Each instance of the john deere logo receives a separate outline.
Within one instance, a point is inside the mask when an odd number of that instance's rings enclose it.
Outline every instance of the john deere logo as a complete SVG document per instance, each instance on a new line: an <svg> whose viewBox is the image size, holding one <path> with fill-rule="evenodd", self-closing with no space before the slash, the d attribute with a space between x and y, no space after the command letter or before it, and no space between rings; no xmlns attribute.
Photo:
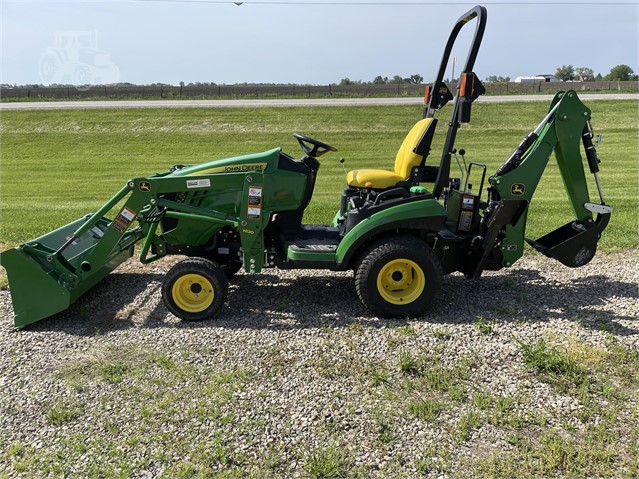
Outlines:
<svg viewBox="0 0 639 479"><path fill-rule="evenodd" d="M512 195L523 195L525 191L525 185L520 183L516 183L511 186L511 191Z"/></svg>
<svg viewBox="0 0 639 479"><path fill-rule="evenodd" d="M145 192L150 192L151 190L151 185L149 182L143 181L141 183L140 181L139 187L140 191Z"/></svg>

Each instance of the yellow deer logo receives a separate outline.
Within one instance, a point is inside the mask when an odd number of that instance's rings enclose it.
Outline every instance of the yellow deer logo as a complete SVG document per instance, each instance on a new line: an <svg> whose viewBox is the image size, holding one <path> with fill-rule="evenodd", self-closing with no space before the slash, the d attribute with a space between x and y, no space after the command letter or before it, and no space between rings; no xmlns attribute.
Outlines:
<svg viewBox="0 0 639 479"><path fill-rule="evenodd" d="M516 183L512 185L511 189L511 193L518 196L524 194L525 190L525 185L520 183Z"/></svg>

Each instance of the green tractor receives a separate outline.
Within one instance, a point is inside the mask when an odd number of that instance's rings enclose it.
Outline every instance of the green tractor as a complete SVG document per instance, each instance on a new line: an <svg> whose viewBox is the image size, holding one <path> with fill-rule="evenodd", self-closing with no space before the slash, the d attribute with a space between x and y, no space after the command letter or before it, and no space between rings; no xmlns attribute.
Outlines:
<svg viewBox="0 0 639 479"><path fill-rule="evenodd" d="M486 180L486 165L473 162L466 165L463 150L455 150L455 136L461 124L470 121L472 103L486 90L472 71L486 25L486 9L478 5L459 18L447 42L435 82L426 88L424 116L413 126L400 147L392 170L359 169L348 172L339 207L330 225L302 224L303 213L311 200L320 165L319 157L336 149L326 143L296 134L304 155L298 160L278 149L194 165L175 165L164 173L132 179L98 211L50 233L3 253L0 260L8 273L17 329L64 310L133 254L138 243L141 263L149 263L172 254L188 256L167 272L161 289L166 308L182 320L203 320L217 315L226 300L229 279L242 268L248 273L260 273L263 268L354 270L356 292L371 314L382 317L411 317L425 315L436 299L442 275L459 271L469 278L478 278L484 270L496 270L513 265L522 255L525 241L542 253L570 267L584 266L595 254L597 243L610 218L611 207L605 204L598 176L599 160L592 141L591 114L574 91L557 93L541 123L527 135L501 167ZM528 206L553 150L576 219L537 240L524 240ZM474 35L455 98L442 79L459 30L475 19ZM454 103L439 166L426 165L437 124L436 112L453 99ZM590 202L581 150L598 187L600 202ZM450 178L451 161L454 157L460 169L459 177ZM422 184L434 184L430 191Z"/></svg>

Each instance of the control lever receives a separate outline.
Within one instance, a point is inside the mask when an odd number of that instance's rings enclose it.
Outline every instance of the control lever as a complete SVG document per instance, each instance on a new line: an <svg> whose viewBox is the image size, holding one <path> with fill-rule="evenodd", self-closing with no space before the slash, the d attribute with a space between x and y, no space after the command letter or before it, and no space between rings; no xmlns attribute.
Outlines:
<svg viewBox="0 0 639 479"><path fill-rule="evenodd" d="M469 172L465 158L465 149L461 149L460 148L459 153L462 158L465 173L466 173L463 192L464 191L465 192L469 191L468 190Z"/></svg>
<svg viewBox="0 0 639 479"><path fill-rule="evenodd" d="M464 181L464 171L462 167L461 168L461 163L459 162L459 158L457 155L457 148L453 148L453 149L451 152L455 158L456 163L457 161L457 166L459 167L459 171L461 171L461 183L465 182Z"/></svg>
<svg viewBox="0 0 639 479"><path fill-rule="evenodd" d="M457 150L458 149L454 148L451 152L454 156L459 168L461 173L460 184L463 184L466 176L466 172L465 168L462 168L462 166L457 155ZM464 157L465 151L466 150L460 149L459 152L462 157L464 161L464 166L466 165Z"/></svg>
<svg viewBox="0 0 639 479"><path fill-rule="evenodd" d="M345 177L345 179L346 183L348 187L348 185L346 177L347 177L347 172L344 164L345 162L345 158L341 157L339 161L343 169Z"/></svg>

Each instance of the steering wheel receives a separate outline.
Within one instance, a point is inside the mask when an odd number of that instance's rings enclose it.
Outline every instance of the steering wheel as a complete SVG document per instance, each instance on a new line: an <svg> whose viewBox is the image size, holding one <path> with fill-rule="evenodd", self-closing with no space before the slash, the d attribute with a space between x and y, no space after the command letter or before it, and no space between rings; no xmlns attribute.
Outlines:
<svg viewBox="0 0 639 479"><path fill-rule="evenodd" d="M330 151L335 153L337 150L336 148L325 143L296 133L292 135L296 138L305 154L311 157L315 157L316 158ZM307 144L313 145L312 147Z"/></svg>

